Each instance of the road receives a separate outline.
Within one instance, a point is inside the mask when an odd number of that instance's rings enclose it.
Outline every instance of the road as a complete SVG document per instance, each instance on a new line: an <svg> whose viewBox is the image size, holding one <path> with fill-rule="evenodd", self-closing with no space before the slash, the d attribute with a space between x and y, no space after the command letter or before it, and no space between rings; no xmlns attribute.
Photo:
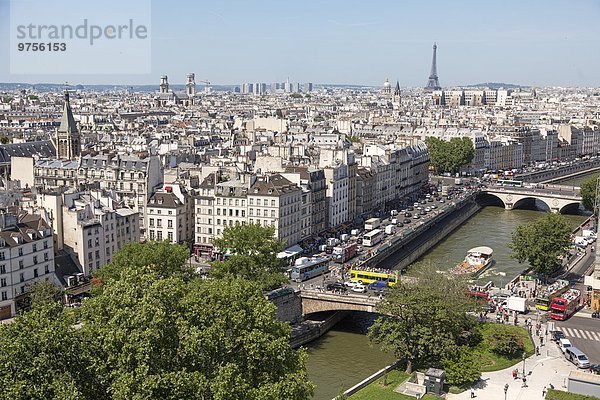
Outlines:
<svg viewBox="0 0 600 400"><path fill-rule="evenodd" d="M590 314L580 312L579 314L572 317L566 321L555 321L555 325L556 329L561 330L574 346L583 351L588 357L591 363L600 363L600 319L591 319Z"/></svg>

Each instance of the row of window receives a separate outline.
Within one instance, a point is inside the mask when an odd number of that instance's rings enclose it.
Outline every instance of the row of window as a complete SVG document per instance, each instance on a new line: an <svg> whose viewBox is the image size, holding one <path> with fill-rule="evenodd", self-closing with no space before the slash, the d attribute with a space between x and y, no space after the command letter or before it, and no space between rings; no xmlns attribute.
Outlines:
<svg viewBox="0 0 600 400"><path fill-rule="evenodd" d="M160 231L149 230L150 240L154 240L161 241L163 240L163 232L159 230ZM171 242L173 242L173 236L174 238L173 232L168 232L167 235L167 239ZM179 237L181 237L181 232L179 232Z"/></svg>
<svg viewBox="0 0 600 400"><path fill-rule="evenodd" d="M163 219L157 218L156 221L156 228L161 228L163 227L162 220ZM154 229L155 225L155 219L153 218L149 218L149 227ZM167 228L172 230L173 226L173 220L171 219L167 219ZM182 226L182 219L179 219L179 226L177 227L181 228Z"/></svg>
<svg viewBox="0 0 600 400"><path fill-rule="evenodd" d="M8 286L8 283L7 278L3 277L1 278L0 279L0 287L4 287ZM19 274L19 282L22 283L26 280L24 271ZM39 277L39 269L34 267L33 272L33 278L35 278ZM48 274L50 273L50 269L48 264L44 266L44 274Z"/></svg>
<svg viewBox="0 0 600 400"><path fill-rule="evenodd" d="M6 254L4 251L0 251L0 261L5 260L6 258ZM38 244L33 242L32 247L32 252L37 252L38 250ZM19 247L18 250L18 256L23 256L24 254L24 247ZM47 240L42 243L43 249L48 249L49 245L49 240Z"/></svg>

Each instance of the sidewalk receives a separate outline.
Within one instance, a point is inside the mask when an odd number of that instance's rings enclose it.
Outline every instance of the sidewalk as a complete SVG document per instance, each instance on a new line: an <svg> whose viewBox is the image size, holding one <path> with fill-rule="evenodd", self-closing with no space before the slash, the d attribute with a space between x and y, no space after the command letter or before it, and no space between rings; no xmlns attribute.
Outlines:
<svg viewBox="0 0 600 400"><path fill-rule="evenodd" d="M525 370L527 374L531 373L527 378L527 387L522 388L522 381L518 379L513 379L512 374L513 369L523 370L523 363L521 362L509 368L495 372L483 373L480 381L474 386L476 398L483 400L505 400L504 392L505 383L509 385L506 396L506 400L543 400L542 394L544 387L548 388L551 383L556 390L565 390L566 379L570 371L577 369L574 365L566 360L556 344L549 340L540 349L540 356L531 356L525 360ZM446 398L450 400L457 400L470 399L470 390L458 394L448 394ZM535 346L539 346L539 337L533 336Z"/></svg>

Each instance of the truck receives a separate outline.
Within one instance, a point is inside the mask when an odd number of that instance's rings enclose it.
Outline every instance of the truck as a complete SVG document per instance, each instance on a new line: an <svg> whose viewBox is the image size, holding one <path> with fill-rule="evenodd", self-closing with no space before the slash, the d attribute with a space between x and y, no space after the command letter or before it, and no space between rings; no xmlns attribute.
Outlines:
<svg viewBox="0 0 600 400"><path fill-rule="evenodd" d="M463 183L463 182L462 178L455 178L455 185L462 185Z"/></svg>
<svg viewBox="0 0 600 400"><path fill-rule="evenodd" d="M556 297L552 300L550 308L550 318L556 320L560 320L562 321L567 319L577 311L580 305L581 293L578 289L570 289L559 297Z"/></svg>
<svg viewBox="0 0 600 400"><path fill-rule="evenodd" d="M516 311L522 313L524 313L527 309L526 302L526 298L520 297L512 296L507 299L507 307L509 310Z"/></svg>
<svg viewBox="0 0 600 400"><path fill-rule="evenodd" d="M447 196L448 195L448 191L449 187L448 185L442 185L441 195L443 196Z"/></svg>
<svg viewBox="0 0 600 400"><path fill-rule="evenodd" d="M385 228L385 234L388 235L392 235L396 233L396 226L394 225L387 225Z"/></svg>
<svg viewBox="0 0 600 400"><path fill-rule="evenodd" d="M358 244L354 242L352 243L347 243L343 245L334 247L332 254L332 260L337 263L344 263L352 258L357 254Z"/></svg>
<svg viewBox="0 0 600 400"><path fill-rule="evenodd" d="M365 228L363 228L367 231L369 231L380 228L381 222L379 218L372 218L365 221Z"/></svg>

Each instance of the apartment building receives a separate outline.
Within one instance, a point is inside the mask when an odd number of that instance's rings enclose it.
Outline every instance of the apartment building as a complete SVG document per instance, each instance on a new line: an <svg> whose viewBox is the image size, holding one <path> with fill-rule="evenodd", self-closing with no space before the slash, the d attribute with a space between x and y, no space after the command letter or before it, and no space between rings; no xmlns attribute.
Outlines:
<svg viewBox="0 0 600 400"><path fill-rule="evenodd" d="M61 228L56 227L55 230L60 229L61 247L69 254L83 273L88 276L103 266L111 262L114 254L126 244L132 242L140 242L139 213L123 206L108 194L101 191L87 191L89 192L65 193L50 201L49 194L45 200L46 205L50 205L51 201L57 205L61 205L59 211L61 215L56 222L60 221ZM45 203L42 199L41 204Z"/></svg>
<svg viewBox="0 0 600 400"><path fill-rule="evenodd" d="M177 184L168 184L151 196L147 206L146 224L148 228L148 240L159 241L167 240L172 243L187 243L193 239L193 228L190 227L194 220L193 211L193 199L189 196L184 188Z"/></svg>
<svg viewBox="0 0 600 400"><path fill-rule="evenodd" d="M241 175L239 179L224 180L218 172L209 174L200 185L195 201L196 206L195 213L196 228L195 233L195 253L211 254L213 249L211 239L222 235L224 229L228 226L248 224L259 224L263 226L273 226L275 230L275 236L289 245L297 244L302 239L302 189L280 174L257 176Z"/></svg>
<svg viewBox="0 0 600 400"><path fill-rule="evenodd" d="M105 190L112 191L116 194L116 198L126 206L138 213L140 219L139 224L142 230L142 236L146 236L146 207L153 192L162 185L163 179L162 170L158 156L149 156L143 154L139 155L87 155L81 158L78 173L79 184L94 185Z"/></svg>
<svg viewBox="0 0 600 400"><path fill-rule="evenodd" d="M28 306L27 292L32 284L39 281L46 281L54 283L54 250L52 238L52 230L45 220L39 215L21 212L17 215L13 214L0 214L0 320L12 317L20 310Z"/></svg>
<svg viewBox="0 0 600 400"><path fill-rule="evenodd" d="M274 226L275 230L275 236L282 240L288 246L294 245L300 241L301 237L301 214L302 190L280 174L252 177L248 193L248 222L260 224L264 226Z"/></svg>

